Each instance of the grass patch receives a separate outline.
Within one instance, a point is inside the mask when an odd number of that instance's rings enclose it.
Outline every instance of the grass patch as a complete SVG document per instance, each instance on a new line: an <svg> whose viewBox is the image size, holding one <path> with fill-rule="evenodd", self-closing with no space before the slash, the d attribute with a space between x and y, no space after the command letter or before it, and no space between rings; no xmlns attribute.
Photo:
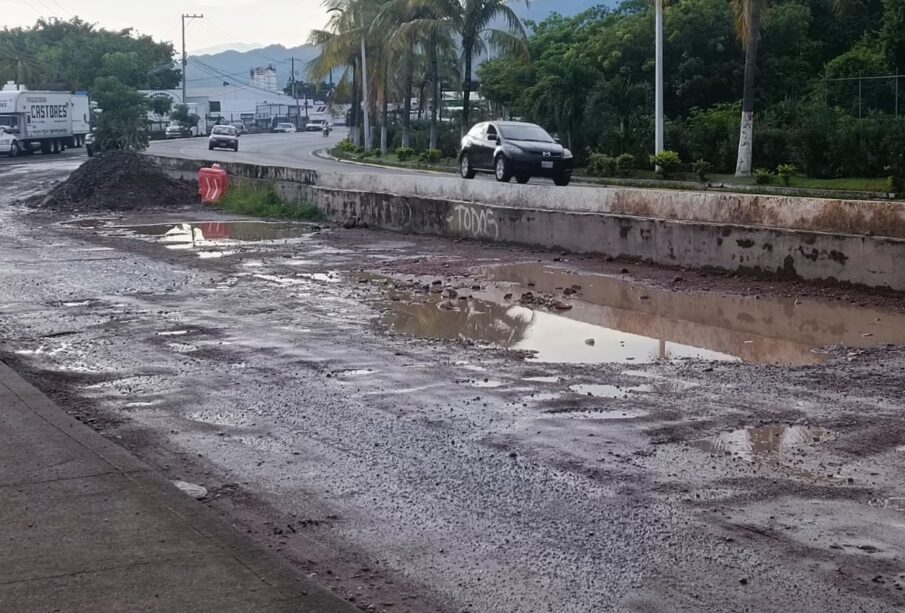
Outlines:
<svg viewBox="0 0 905 613"><path fill-rule="evenodd" d="M233 213L257 217L315 221L322 219L322 214L316 206L303 202L291 203L282 198L276 190L273 184L262 185L234 185L230 187L220 204L223 209Z"/></svg>
<svg viewBox="0 0 905 613"><path fill-rule="evenodd" d="M417 153L413 157L401 160L394 151L379 157L372 155L360 155L341 151L338 147L329 152L338 159L380 166L396 167L405 169L430 170L439 172L454 173L458 171L458 165L455 159L445 158L435 163L427 163L420 160Z"/></svg>

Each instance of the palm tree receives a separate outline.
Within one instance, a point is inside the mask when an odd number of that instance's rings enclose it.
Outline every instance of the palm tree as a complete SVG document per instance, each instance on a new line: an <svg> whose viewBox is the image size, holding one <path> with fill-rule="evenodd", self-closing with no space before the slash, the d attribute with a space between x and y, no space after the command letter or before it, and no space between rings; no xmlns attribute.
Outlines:
<svg viewBox="0 0 905 613"><path fill-rule="evenodd" d="M422 53L426 53L429 63L429 79L431 86L431 111L430 148L437 149L439 137L438 116L441 102L441 57L444 51L453 48L453 37L457 30L449 12L453 5L458 5L458 0L392 0L384 9L408 16L406 21L399 26L398 33L403 39L417 41Z"/></svg>
<svg viewBox="0 0 905 613"><path fill-rule="evenodd" d="M755 93L754 89L758 43L760 38L761 18L768 0L732 0L732 5L735 16L737 34L745 50L745 61L743 95L740 133L736 171L736 176L750 176L752 167L754 112Z"/></svg>
<svg viewBox="0 0 905 613"><path fill-rule="evenodd" d="M357 73L361 82L362 108L365 132L364 145L366 149L371 149L371 132L370 128L371 100L368 79L369 63L367 57L367 49L374 46L372 25L379 11L383 0L324 0L323 5L327 10L329 17L326 30L313 31L309 39L312 44L322 45L321 55L312 62L309 72L310 76L316 76L326 70L358 65ZM357 110L353 101L353 113L357 115Z"/></svg>
<svg viewBox="0 0 905 613"><path fill-rule="evenodd" d="M484 53L489 49L505 52L514 55L526 56L528 52L527 35L521 20L506 0L440 0L449 5L450 15L455 22L460 36L464 68L462 129L468 129L470 114L470 96L472 88L473 62L475 55ZM491 24L501 19L506 23L506 30L490 28ZM526 7L529 0L525 0Z"/></svg>

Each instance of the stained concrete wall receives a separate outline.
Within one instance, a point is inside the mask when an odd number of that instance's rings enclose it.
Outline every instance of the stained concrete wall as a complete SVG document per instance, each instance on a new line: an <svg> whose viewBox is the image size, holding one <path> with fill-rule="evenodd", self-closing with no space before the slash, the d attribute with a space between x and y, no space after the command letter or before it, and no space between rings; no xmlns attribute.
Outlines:
<svg viewBox="0 0 905 613"><path fill-rule="evenodd" d="M598 253L684 267L755 271L805 279L827 279L905 291L905 239L871 235L867 229L887 214L886 234L905 234L905 213L898 209L903 203L803 200L735 194L731 203L719 204L728 195L648 190L611 190L592 188L546 188L457 181L469 190L489 188L491 205L443 195L449 178L427 187L428 179L394 176L324 173L306 170L228 163L222 165L235 181L270 181L289 199L314 203L329 219L342 221L354 216L373 226L396 231L525 244L582 253ZM612 192L600 200L611 198L609 210L586 211L567 200L577 190L590 203L592 191ZM175 176L193 180L201 162L171 158L155 158ZM533 208L513 194L533 191L531 201L548 200ZM819 230L827 226L850 228L832 232L801 229L809 218ZM751 223L752 216L763 222L768 210L774 210L771 227ZM780 215L778 207L783 200L797 210ZM624 208L635 212L650 211L649 215L623 213ZM427 195L436 190L442 195Z"/></svg>
<svg viewBox="0 0 905 613"><path fill-rule="evenodd" d="M888 200L847 200L717 192L698 192L615 187L606 187L499 184L486 181L465 181L455 177L433 174L413 175L328 172L247 164L220 163L232 174L279 181L295 181L327 187L360 191L392 193L476 203L493 203L504 207L591 213L609 213L661 219L736 224L833 233L864 234L905 239L905 202ZM175 158L155 157L160 163L183 170L186 161ZM207 162L194 161L194 170Z"/></svg>

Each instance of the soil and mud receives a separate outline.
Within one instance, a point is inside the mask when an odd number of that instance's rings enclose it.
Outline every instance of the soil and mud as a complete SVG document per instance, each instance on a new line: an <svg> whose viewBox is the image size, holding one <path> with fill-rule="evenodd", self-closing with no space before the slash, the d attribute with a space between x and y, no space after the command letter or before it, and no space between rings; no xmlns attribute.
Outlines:
<svg viewBox="0 0 905 613"><path fill-rule="evenodd" d="M905 608L905 487L900 478L905 465L905 298L846 288L644 267L640 264L369 231L226 218L204 209L79 216L6 205L35 177L18 176L16 187L0 186L0 355L71 412L171 477L205 487L207 503L365 611L575 611L890 611Z"/></svg>
<svg viewBox="0 0 905 613"><path fill-rule="evenodd" d="M169 178L156 163L139 154L127 152L109 152L89 159L74 170L70 176L57 184L45 195L38 196L30 201L30 206L68 211L125 211L182 206L197 200L197 193L190 184Z"/></svg>

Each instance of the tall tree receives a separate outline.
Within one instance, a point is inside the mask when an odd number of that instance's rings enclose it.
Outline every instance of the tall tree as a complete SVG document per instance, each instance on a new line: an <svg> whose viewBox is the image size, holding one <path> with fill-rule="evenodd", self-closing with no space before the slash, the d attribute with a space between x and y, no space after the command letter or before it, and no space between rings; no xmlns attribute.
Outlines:
<svg viewBox="0 0 905 613"><path fill-rule="evenodd" d="M744 78L740 133L735 176L750 176L752 168L755 92L755 82L758 46L760 35L761 19L768 0L731 0L735 16L736 31L745 51Z"/></svg>
<svg viewBox="0 0 905 613"><path fill-rule="evenodd" d="M446 0L449 4L461 41L462 56L464 67L462 129L466 130L470 124L470 97L472 89L473 64L475 56L484 53L490 49L518 56L527 56L528 49L526 32L521 20L506 0ZM506 30L489 27L500 19L506 24ZM526 7L529 1L525 0Z"/></svg>

